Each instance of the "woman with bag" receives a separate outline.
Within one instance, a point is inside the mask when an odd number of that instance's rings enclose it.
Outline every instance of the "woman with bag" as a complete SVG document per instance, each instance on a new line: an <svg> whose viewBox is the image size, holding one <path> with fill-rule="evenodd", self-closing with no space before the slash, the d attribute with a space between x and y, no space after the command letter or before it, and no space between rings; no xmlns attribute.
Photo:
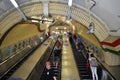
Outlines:
<svg viewBox="0 0 120 80"><path fill-rule="evenodd" d="M93 80L98 80L97 69L98 63L96 59L93 55L92 53L89 59L90 67L92 74L92 76Z"/></svg>

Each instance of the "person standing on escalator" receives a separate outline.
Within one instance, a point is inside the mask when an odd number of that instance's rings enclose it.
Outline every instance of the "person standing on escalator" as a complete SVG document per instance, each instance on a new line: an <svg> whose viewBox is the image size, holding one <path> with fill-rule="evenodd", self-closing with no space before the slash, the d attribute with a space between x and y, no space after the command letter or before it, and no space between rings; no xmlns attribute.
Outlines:
<svg viewBox="0 0 120 80"><path fill-rule="evenodd" d="M93 54L91 54L89 59L90 67L92 74L92 76L93 80L98 80L98 76L97 71L98 63L96 59Z"/></svg>
<svg viewBox="0 0 120 80"><path fill-rule="evenodd" d="M79 52L81 49L81 40L78 36L76 39L76 47L78 50Z"/></svg>
<svg viewBox="0 0 120 80"><path fill-rule="evenodd" d="M58 40L55 46L54 51L54 64L56 67L57 69L58 67L58 65L60 61L61 55L62 42L60 38L58 38Z"/></svg>
<svg viewBox="0 0 120 80"><path fill-rule="evenodd" d="M45 70L43 74L44 74L43 77L44 75L44 80L57 80L53 69L52 70L50 61L47 61L46 64Z"/></svg>

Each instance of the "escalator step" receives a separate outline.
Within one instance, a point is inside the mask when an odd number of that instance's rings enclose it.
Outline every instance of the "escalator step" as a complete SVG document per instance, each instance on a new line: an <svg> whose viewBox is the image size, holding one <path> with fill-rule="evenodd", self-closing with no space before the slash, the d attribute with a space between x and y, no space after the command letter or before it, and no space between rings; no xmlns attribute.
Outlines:
<svg viewBox="0 0 120 80"><path fill-rule="evenodd" d="M91 79L81 79L84 80L93 80Z"/></svg>
<svg viewBox="0 0 120 80"><path fill-rule="evenodd" d="M90 73L87 73L86 70L87 59L85 58L85 54L83 54L87 51L82 50L84 51L78 51L75 47L75 43L74 45L73 43L72 48L76 62L79 72L80 76L82 80L92 80L91 77Z"/></svg>
<svg viewBox="0 0 120 80"><path fill-rule="evenodd" d="M84 79L90 79L90 76L88 75L81 75L81 78Z"/></svg>
<svg viewBox="0 0 120 80"><path fill-rule="evenodd" d="M86 68L86 66L82 65L84 66L78 66L78 68Z"/></svg>
<svg viewBox="0 0 120 80"><path fill-rule="evenodd" d="M79 71L86 71L86 69L84 68L79 68Z"/></svg>
<svg viewBox="0 0 120 80"><path fill-rule="evenodd" d="M86 66L86 63L80 63L82 64L78 64L78 66Z"/></svg>
<svg viewBox="0 0 120 80"><path fill-rule="evenodd" d="M86 74L86 71L80 71L81 74Z"/></svg>

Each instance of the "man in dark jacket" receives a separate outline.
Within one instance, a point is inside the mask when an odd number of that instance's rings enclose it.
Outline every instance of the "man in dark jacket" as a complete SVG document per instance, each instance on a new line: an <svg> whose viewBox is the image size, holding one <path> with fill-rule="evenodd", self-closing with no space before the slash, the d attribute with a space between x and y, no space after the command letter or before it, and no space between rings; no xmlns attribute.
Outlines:
<svg viewBox="0 0 120 80"><path fill-rule="evenodd" d="M54 72L55 71L51 68L51 64L48 60L46 63L46 68L44 72L44 80L56 80L56 78Z"/></svg>

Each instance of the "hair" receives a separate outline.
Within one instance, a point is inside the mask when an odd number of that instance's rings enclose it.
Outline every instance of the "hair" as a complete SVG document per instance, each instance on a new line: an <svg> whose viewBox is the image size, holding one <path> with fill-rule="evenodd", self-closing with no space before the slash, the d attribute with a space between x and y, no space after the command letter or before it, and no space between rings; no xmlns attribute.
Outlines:
<svg viewBox="0 0 120 80"><path fill-rule="evenodd" d="M91 57L94 57L93 53L92 55L91 53Z"/></svg>
<svg viewBox="0 0 120 80"><path fill-rule="evenodd" d="M46 65L50 65L52 63L50 61L46 61Z"/></svg>
<svg viewBox="0 0 120 80"><path fill-rule="evenodd" d="M89 49L88 45L86 48Z"/></svg>

